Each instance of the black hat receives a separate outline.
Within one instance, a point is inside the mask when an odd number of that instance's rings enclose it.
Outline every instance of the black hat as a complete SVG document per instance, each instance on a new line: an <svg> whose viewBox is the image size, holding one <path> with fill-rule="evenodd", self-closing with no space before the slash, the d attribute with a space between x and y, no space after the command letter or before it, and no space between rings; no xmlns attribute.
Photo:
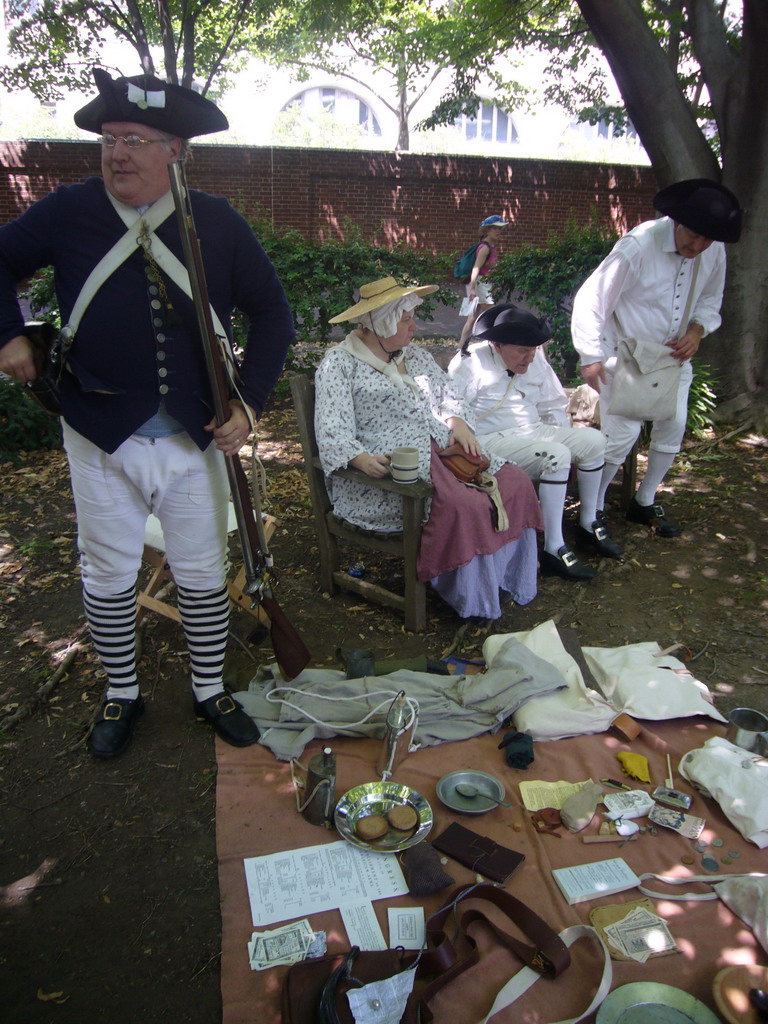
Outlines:
<svg viewBox="0 0 768 1024"><path fill-rule="evenodd" d="M192 90L167 83L150 74L113 79L104 69L94 68L93 74L99 95L75 113L74 120L77 127L100 134L105 122L134 122L183 139L228 129L229 125L226 117L212 102Z"/></svg>
<svg viewBox="0 0 768 1024"><path fill-rule="evenodd" d="M656 210L693 231L709 239L724 242L737 242L740 238L742 213L737 197L726 187L712 180L699 178L680 181L659 191L654 198L653 205Z"/></svg>
<svg viewBox="0 0 768 1024"><path fill-rule="evenodd" d="M536 317L532 314L510 303L502 303L493 306L480 314L475 322L473 333L475 338L501 344L535 347L543 344L551 339L551 330L547 321Z"/></svg>

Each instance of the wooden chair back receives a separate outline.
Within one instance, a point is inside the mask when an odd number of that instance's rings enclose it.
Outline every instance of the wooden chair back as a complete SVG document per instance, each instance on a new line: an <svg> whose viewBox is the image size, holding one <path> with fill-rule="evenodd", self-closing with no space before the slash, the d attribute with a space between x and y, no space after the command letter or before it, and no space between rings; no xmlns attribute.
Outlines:
<svg viewBox="0 0 768 1024"><path fill-rule="evenodd" d="M432 485L423 481L412 484L400 484L389 478L380 480L369 477L357 469L338 469L333 475L363 482L372 488L386 490L400 494L403 507L403 530L395 535L363 530L334 515L318 453L314 422L315 399L314 382L304 375L294 375L290 383L309 486L320 557L320 582L322 589L332 595L339 589L352 592L374 603L397 609L403 613L407 630L421 632L426 626L426 597L425 584L419 582L416 573L416 565L421 539L425 500L433 491ZM352 575L342 567L340 543L346 547L377 551L403 558L404 592L398 593L379 584Z"/></svg>

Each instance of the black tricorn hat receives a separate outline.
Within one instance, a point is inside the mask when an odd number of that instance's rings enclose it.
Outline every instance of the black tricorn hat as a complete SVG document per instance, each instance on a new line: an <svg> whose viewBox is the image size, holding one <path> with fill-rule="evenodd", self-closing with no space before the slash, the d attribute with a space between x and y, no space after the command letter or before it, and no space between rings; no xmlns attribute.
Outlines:
<svg viewBox="0 0 768 1024"><path fill-rule="evenodd" d="M493 306L479 315L474 325L473 334L475 338L497 343L529 347L535 347L543 344L551 339L551 330L548 322L510 303L501 303Z"/></svg>
<svg viewBox="0 0 768 1024"><path fill-rule="evenodd" d="M699 178L683 180L668 186L657 193L653 201L654 209L706 238L723 242L737 242L740 236L742 212L737 198L727 187L708 179Z"/></svg>
<svg viewBox="0 0 768 1024"><path fill-rule="evenodd" d="M100 133L105 122L132 122L148 126L170 135L186 139L227 129L229 125L226 117L210 100L187 88L167 83L150 74L113 79L104 69L94 68L93 74L99 95L75 113L74 120L77 126L87 131Z"/></svg>

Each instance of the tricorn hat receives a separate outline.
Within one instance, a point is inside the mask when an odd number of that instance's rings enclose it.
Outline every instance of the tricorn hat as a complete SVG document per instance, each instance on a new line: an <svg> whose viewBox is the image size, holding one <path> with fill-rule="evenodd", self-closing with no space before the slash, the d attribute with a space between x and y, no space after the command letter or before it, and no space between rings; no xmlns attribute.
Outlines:
<svg viewBox="0 0 768 1024"><path fill-rule="evenodd" d="M551 330L548 322L510 303L500 303L486 310L479 315L474 325L473 334L475 338L496 343L530 347L535 347L543 344L551 339Z"/></svg>
<svg viewBox="0 0 768 1024"><path fill-rule="evenodd" d="M680 181L660 190L653 199L653 205L656 210L693 231L709 239L722 242L737 242L740 236L742 212L737 198L727 187L708 179L699 178Z"/></svg>
<svg viewBox="0 0 768 1024"><path fill-rule="evenodd" d="M370 312L406 295L414 294L421 297L438 291L438 285L414 286L400 286L392 276L360 286L360 300L348 309L330 319L329 323L333 324L346 321L355 321L362 315Z"/></svg>
<svg viewBox="0 0 768 1024"><path fill-rule="evenodd" d="M225 130L229 127L227 119L214 103L190 89L167 83L150 74L113 79L104 69L94 68L93 74L99 95L75 113L74 120L77 126L87 131L100 133L105 122L134 122L183 139Z"/></svg>

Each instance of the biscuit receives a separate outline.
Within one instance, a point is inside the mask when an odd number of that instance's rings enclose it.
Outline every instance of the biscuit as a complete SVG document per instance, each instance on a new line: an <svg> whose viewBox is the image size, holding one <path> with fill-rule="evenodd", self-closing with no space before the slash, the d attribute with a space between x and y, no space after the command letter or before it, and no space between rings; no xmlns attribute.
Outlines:
<svg viewBox="0 0 768 1024"><path fill-rule="evenodd" d="M379 839L387 833L388 829L387 819L379 815L370 815L368 816L359 818L355 823L354 829L356 834L362 839L368 841Z"/></svg>
<svg viewBox="0 0 768 1024"><path fill-rule="evenodd" d="M419 818L417 811L411 806L406 804L394 807L387 813L387 820L392 827L400 831L410 831L417 825Z"/></svg>

